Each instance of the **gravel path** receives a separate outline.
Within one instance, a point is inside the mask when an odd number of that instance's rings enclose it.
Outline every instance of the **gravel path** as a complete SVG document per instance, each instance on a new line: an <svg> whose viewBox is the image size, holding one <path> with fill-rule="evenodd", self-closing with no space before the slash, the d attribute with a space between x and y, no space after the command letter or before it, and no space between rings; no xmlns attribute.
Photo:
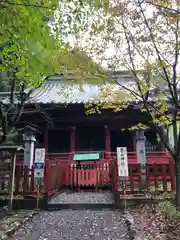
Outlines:
<svg viewBox="0 0 180 240"><path fill-rule="evenodd" d="M113 195L110 191L94 192L75 192L67 191L60 194L51 200L49 203L55 203L53 204L62 203L99 203L105 204L108 203L114 203L114 199Z"/></svg>
<svg viewBox="0 0 180 240"><path fill-rule="evenodd" d="M35 216L32 222L28 222L20 229L9 239L14 240L90 240L129 240L126 224L125 225L124 220L122 217L122 213L118 211L104 210L100 211L86 210L60 210L62 211L46 212L42 212L38 215Z"/></svg>

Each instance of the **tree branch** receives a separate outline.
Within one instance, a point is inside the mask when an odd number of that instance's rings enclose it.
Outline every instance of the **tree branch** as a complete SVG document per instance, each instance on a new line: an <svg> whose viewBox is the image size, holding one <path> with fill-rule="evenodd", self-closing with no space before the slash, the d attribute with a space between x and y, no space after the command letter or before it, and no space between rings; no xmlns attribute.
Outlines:
<svg viewBox="0 0 180 240"><path fill-rule="evenodd" d="M175 13L173 14L180 14L180 10L175 9L168 7L160 5L154 3L154 1L143 0L142 3L144 2L148 4L156 7L162 9L167 10L173 12Z"/></svg>
<svg viewBox="0 0 180 240"><path fill-rule="evenodd" d="M179 55L179 37L178 33L179 29L179 22L178 18L176 22L176 26L175 39L176 39L175 42L175 58L173 66L173 88L176 101L178 102L177 84L177 69L176 69L177 67Z"/></svg>
<svg viewBox="0 0 180 240"><path fill-rule="evenodd" d="M156 108L154 104L149 101L150 102L147 102L148 105L154 109L157 115L159 114L160 115L166 118L168 119L166 120L169 120L168 116L164 113L162 112L157 108ZM117 80L117 84L123 88L124 89L130 92L131 96L132 94L137 100L138 97L141 98L141 95L140 95L134 91L130 89L129 88L124 86L125 85L120 84ZM151 117L153 120L152 114ZM147 101L146 99L145 101Z"/></svg>
<svg viewBox="0 0 180 240"><path fill-rule="evenodd" d="M160 63L162 63L162 61L160 53L156 44L155 41L152 31L149 25L143 9L140 0L138 0L139 6L146 25L149 31L151 37L152 43L154 47L157 54L157 56L159 60ZM173 91L170 80L169 81L169 77L165 67L161 66L165 75L168 85L170 93L171 93L172 99L175 105L179 110L180 108L180 106L178 102L176 101Z"/></svg>
<svg viewBox="0 0 180 240"><path fill-rule="evenodd" d="M142 90L140 85L138 76L137 75L134 62L131 51L131 47L129 37L128 39L127 29L124 22L124 18L122 16L122 24L124 31L125 37L128 45L128 49L131 65L132 63L132 68L131 70L134 75L136 79L137 86L140 93L141 98L143 97Z"/></svg>

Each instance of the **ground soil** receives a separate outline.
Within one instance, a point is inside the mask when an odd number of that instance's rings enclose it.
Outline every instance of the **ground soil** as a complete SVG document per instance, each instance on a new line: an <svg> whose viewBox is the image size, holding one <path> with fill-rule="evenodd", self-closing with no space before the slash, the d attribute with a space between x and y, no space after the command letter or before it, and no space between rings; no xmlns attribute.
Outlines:
<svg viewBox="0 0 180 240"><path fill-rule="evenodd" d="M172 240L180 239L180 216L178 216L175 212L174 208L168 209L163 209L158 205L140 205L142 206L138 206L128 209L129 213L134 217L134 227L136 231L136 235L135 240Z"/></svg>

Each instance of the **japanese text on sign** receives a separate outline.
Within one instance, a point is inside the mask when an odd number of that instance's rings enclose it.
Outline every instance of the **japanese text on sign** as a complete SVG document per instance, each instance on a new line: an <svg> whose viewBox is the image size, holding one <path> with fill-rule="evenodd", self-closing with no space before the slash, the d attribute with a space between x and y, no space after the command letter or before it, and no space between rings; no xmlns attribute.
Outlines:
<svg viewBox="0 0 180 240"><path fill-rule="evenodd" d="M44 178L44 170L45 154L45 150L44 148L40 149L41 148L35 150L35 156L34 171L34 177L38 179L40 179Z"/></svg>
<svg viewBox="0 0 180 240"><path fill-rule="evenodd" d="M121 177L127 177L129 176L128 167L127 149L126 147L117 147L117 154L118 170L118 175Z"/></svg>
<svg viewBox="0 0 180 240"><path fill-rule="evenodd" d="M38 150L38 147L35 151L35 163L44 163L45 159L45 149L43 148L39 148Z"/></svg>

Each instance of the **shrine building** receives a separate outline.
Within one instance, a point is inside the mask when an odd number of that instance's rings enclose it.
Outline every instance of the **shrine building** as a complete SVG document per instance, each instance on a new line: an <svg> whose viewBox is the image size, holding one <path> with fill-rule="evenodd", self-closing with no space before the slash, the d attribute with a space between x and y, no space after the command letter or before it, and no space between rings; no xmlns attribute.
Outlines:
<svg viewBox="0 0 180 240"><path fill-rule="evenodd" d="M136 103L129 104L129 106L123 110L115 112L111 109L105 109L99 114L98 109L91 114L86 113L87 109L86 108L87 104L94 104L103 103L105 106L111 98L112 99L114 91L120 90L119 85L114 83L108 83L92 85L86 84L80 85L76 83L63 80L63 75L59 74L45 79L44 84L39 88L34 90L26 104L25 110L21 118L21 122L28 122L38 126L39 132L36 136L36 142L35 147L41 148L45 148L47 155L67 156L71 153L80 152L96 152L107 153L116 152L116 147L127 147L127 152L136 152L136 143L135 138L136 132L127 130L129 127L134 126L140 123L146 124L148 120L147 114L141 112ZM150 127L144 134L146 138L146 152L161 151L162 147L158 140L155 131ZM117 72L113 74L112 78L116 78L123 83L131 85L134 81L132 76L131 76ZM102 94L103 89L110 91L106 96ZM40 112L36 110L40 108Z"/></svg>

